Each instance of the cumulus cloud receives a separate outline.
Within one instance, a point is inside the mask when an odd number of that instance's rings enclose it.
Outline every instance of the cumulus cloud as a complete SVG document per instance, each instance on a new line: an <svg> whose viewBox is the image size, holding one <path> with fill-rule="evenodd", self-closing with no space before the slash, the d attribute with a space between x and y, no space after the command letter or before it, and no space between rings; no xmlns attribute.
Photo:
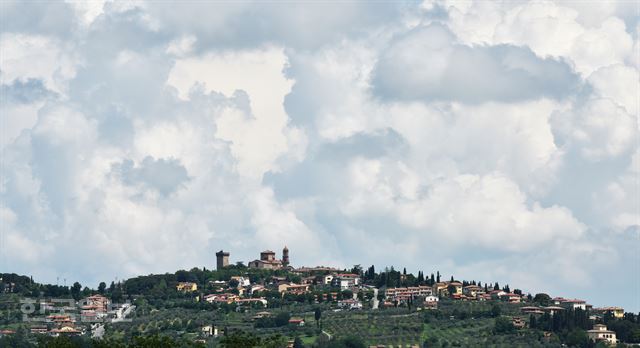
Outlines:
<svg viewBox="0 0 640 348"><path fill-rule="evenodd" d="M634 63L633 39L638 17L631 14L637 12L637 6L629 2L603 2L584 4L567 1L535 1L518 3L472 2L444 1L441 6L445 9L449 19L448 25L461 40L468 44L509 44L528 47L540 57L561 57L568 62L584 77L601 67L619 63Z"/></svg>
<svg viewBox="0 0 640 348"><path fill-rule="evenodd" d="M292 81L284 77L282 71L288 62L281 49L272 48L264 50L243 52L230 54L216 55L178 60L169 77L168 83L176 87L183 97L187 96L189 90L198 82L206 91L215 91L242 101L241 106L226 108L216 122L216 137L230 142L231 150L238 160L238 171L245 176L261 176L264 172L277 169L276 160L290 148L300 146L300 150L304 152L304 134L295 129L287 127L287 116L283 106L284 97L291 89Z"/></svg>
<svg viewBox="0 0 640 348"><path fill-rule="evenodd" d="M191 6L177 7L169 3L148 2L144 5L153 22L157 23L158 30L197 35L201 39L197 41L198 50L205 51L210 47L239 48L255 47L265 43L283 44L292 47L304 49L313 49L324 45L328 42L337 41L350 36L366 35L368 31L391 24L409 10L406 5L386 3L365 4L356 2L346 3L339 7L326 3L297 4L259 3L241 3L227 4L212 2L203 2L195 3Z"/></svg>
<svg viewBox="0 0 640 348"><path fill-rule="evenodd" d="M470 103L478 103L486 101L500 101L509 102L544 97L560 99L567 96L575 90L579 82L578 78L566 63L549 58L539 59L530 49L506 45L492 46L469 46L457 43L454 35L441 25L431 25L423 28L417 28L393 41L387 51L383 53L375 68L372 82L376 94L384 98L404 100L446 101L455 100Z"/></svg>
<svg viewBox="0 0 640 348"><path fill-rule="evenodd" d="M10 84L3 84L0 88L0 93L6 98L5 103L28 104L45 99L56 94L46 88L43 83L42 80L30 78L25 81L21 80L15 80Z"/></svg>
<svg viewBox="0 0 640 348"><path fill-rule="evenodd" d="M177 160L171 159L155 159L149 156L143 159L139 166L135 166L133 161L126 160L119 164L115 164L113 168L114 172L121 176L121 178L125 184L132 185L140 184L155 189L165 197L179 189L189 179L187 171Z"/></svg>
<svg viewBox="0 0 640 348"><path fill-rule="evenodd" d="M214 250L231 249L232 261L252 261L261 249L289 246L294 265L392 265L516 285L530 291L545 291L585 297L596 304L636 306L634 296L640 289L618 284L625 291L617 304L602 295L610 285L594 281L603 271L617 279L627 279L637 258L629 247L637 243L638 111L637 20L630 16L629 5L607 2L592 6L561 2L461 2L312 4L289 6L254 4L189 3L182 6L153 2L31 3L1 2L0 65L2 175L0 185L3 265L12 271L33 275L40 281L54 281L57 275L94 287L99 281L198 266L213 267Z"/></svg>
<svg viewBox="0 0 640 348"><path fill-rule="evenodd" d="M571 110L554 116L555 129L559 139L566 139L564 146L576 148L586 159L598 160L604 157L615 157L627 151L637 144L638 124L635 117L627 113L625 109L608 99L593 99Z"/></svg>
<svg viewBox="0 0 640 348"><path fill-rule="evenodd" d="M515 184L507 178L497 174L482 176L462 175L429 183L421 183L418 175L402 164L395 165L375 160L358 160L348 169L352 190L345 199L343 209L348 216L357 216L373 212L381 215L388 214L403 224L428 233L449 232L440 237L451 242L512 251L519 251L538 247L553 240L578 238L586 227L577 221L567 209L560 207L543 208L537 203L527 204L524 195Z"/></svg>
<svg viewBox="0 0 640 348"><path fill-rule="evenodd" d="M75 75L78 62L77 58L65 50L65 43L55 38L42 35L32 35L21 33L2 32L0 36L0 48L2 52L0 76L4 84L18 83L29 81L40 80L44 87L57 93L62 93L66 91L68 80Z"/></svg>
<svg viewBox="0 0 640 348"><path fill-rule="evenodd" d="M607 218L606 225L613 226L619 231L624 231L631 236L636 236L640 231L640 201L637 199L640 194L640 185L638 178L640 175L640 151L636 147L636 151L633 155L627 169L614 180L610 182L598 192L594 193L591 200L595 211Z"/></svg>

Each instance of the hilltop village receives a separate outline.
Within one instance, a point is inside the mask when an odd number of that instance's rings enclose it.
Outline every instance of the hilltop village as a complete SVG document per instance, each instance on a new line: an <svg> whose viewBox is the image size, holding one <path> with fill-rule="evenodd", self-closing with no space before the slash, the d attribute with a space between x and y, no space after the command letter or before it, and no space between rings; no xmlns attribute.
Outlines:
<svg viewBox="0 0 640 348"><path fill-rule="evenodd" d="M271 250L261 251L257 259L244 263L230 263L231 252L221 250L216 253L216 270L198 269L182 270L172 274L142 276L119 282L100 283L96 291L75 282L72 287L38 284L28 277L4 273L0 281L5 317L0 324L0 343L23 341L37 346L63 340L95 344L160 339L170 340L170 346L273 347L326 347L359 346L387 347L396 346L426 347L480 345L509 346L515 342L528 346L561 346L594 347L640 343L640 317L619 307L595 308L584 300L554 296L543 293L529 294L505 284L442 277L439 271L426 275L421 271L416 275L390 267L376 272L374 265L364 270L359 264L348 270L322 266L308 267L292 267L289 250L285 245L280 258Z"/></svg>

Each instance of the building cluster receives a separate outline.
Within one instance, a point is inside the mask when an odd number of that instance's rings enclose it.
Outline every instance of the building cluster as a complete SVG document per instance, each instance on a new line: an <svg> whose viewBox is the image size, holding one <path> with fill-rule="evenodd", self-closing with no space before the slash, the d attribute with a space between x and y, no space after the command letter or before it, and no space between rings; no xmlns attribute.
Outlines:
<svg viewBox="0 0 640 348"><path fill-rule="evenodd" d="M177 291L187 293L197 293L198 300L223 305L261 305L267 308L268 300L264 295L268 294L272 297L276 292L281 296L310 294L313 290L316 302L341 299L341 291L350 290L356 293L361 290L361 279L359 274L348 273L332 267L303 267L296 269L290 265L289 249L285 246L282 251L282 258L277 260L275 252L268 250L262 251L259 258L248 263L247 267L251 269L280 270L287 270L293 278L275 275L270 276L253 284L248 277L238 276L233 276L226 280L211 280L205 289L199 289L197 284L192 282L179 282L176 286ZM222 270L230 265L229 261L230 253L220 249L216 254L216 265L218 270ZM342 299L338 307L348 309L362 309L362 302L356 299Z"/></svg>
<svg viewBox="0 0 640 348"><path fill-rule="evenodd" d="M263 291L277 291L283 295L301 295L314 292L315 301L337 300L338 295L337 288L341 291L350 290L354 293L354 298L342 299L338 301L338 307L344 309L362 309L362 302L356 298L355 294L366 290L359 274L346 273L338 269L323 266L294 268L290 266L289 251L286 245L282 252L282 260L277 259L273 251L267 250L260 253L260 258L248 263L248 268L280 270L286 269L292 274L300 276L300 282L293 282L284 277L272 276L269 283L250 284L249 280L238 276L235 288L231 289L227 286L227 282L219 281L217 293L205 296L207 301L228 304L235 303L242 304L244 298ZM517 304L525 301L522 293L484 287L474 284L463 283L453 280L438 282L431 286L425 285L381 289L384 299L381 303L382 306L395 306L411 303L419 303L424 309L434 309L438 307L438 302L442 298L464 301L498 301ZM527 306L520 308L523 314L553 314L570 309L593 309L583 300L558 297L552 299L552 304L548 306ZM610 311L614 317L621 318L624 314L624 309L617 307L607 307L591 310L597 316ZM216 253L218 270L229 265L229 253L222 250ZM267 304L267 300L261 297L250 301ZM376 304L373 308L377 308L377 299L372 299ZM325 291L330 288L334 291ZM514 326L520 326L519 322Z"/></svg>
<svg viewBox="0 0 640 348"><path fill-rule="evenodd" d="M437 308L438 299L445 297L455 300L470 301L480 301L497 300L512 303L518 303L522 302L522 295L501 290L495 290L485 291L485 288L474 284L464 285L461 282L455 281L436 282L433 286L425 285L410 287L387 288L385 292L385 301L382 305L389 306L394 306L411 301L420 300L426 308Z"/></svg>
<svg viewBox="0 0 640 348"><path fill-rule="evenodd" d="M301 282L297 283L290 281L285 277L272 276L269 281L265 281L259 284L252 284L248 277L234 276L227 281L213 281L209 283L214 291L205 295L201 298L208 303L246 305L261 304L265 307L269 304L267 299L260 295L266 291L277 292L280 296L291 295L304 295L320 289L328 290L320 294L314 294L316 301L326 301L330 299L337 299L340 291L345 290L351 290L356 292L360 290L360 276L353 274L341 273L301 277ZM178 283L175 289L185 292L195 292L197 289L194 283ZM362 308L362 303L343 302L340 307L355 309ZM293 272L298 275L304 272Z"/></svg>
<svg viewBox="0 0 640 348"><path fill-rule="evenodd" d="M540 314L548 313L551 315L570 309L574 310L576 309L587 310L591 310L592 306L586 303L586 301L578 299L567 299L560 297L556 297L551 300L551 305L547 306L525 306L520 308L521 312L525 314L542 315Z"/></svg>
<svg viewBox="0 0 640 348"><path fill-rule="evenodd" d="M276 253L270 250L265 250L260 253L260 258L249 262L248 265L249 268L275 270L284 269L288 269L290 264L289 255L289 250L286 245L282 251L282 259L276 259ZM218 271L230 265L229 262L230 253L222 250L216 253L216 264Z"/></svg>
<svg viewBox="0 0 640 348"><path fill-rule="evenodd" d="M262 251L258 259L249 262L246 267L256 270L274 270L279 272L247 272L237 276L230 276L229 272L219 272L220 277L224 279L212 280L205 284L183 281L175 284L176 291L191 295L197 301L226 306L233 305L240 312L242 306L268 308L269 300L280 299L315 302L332 302L333 310L362 310L364 301L370 301L372 310L381 307L414 306L419 309L436 309L443 298L458 301L498 301L515 304L527 302L520 291L510 292L508 286L503 289L485 287L471 283L457 281L452 277L450 281L440 281L439 274L436 282L431 277L430 285L422 285L402 287L382 287L378 289L371 285L364 284L359 274L326 266L293 268L290 263L289 249L284 246L281 259L276 259L276 253L270 250ZM30 328L31 333L54 336L72 336L85 334L90 329L85 325L78 325L78 322L100 323L107 319L123 319L132 307L128 304L115 306L103 295L92 295L78 302L78 313L66 313L75 309L71 306L62 307L53 303L40 302L40 309L49 315ZM527 322L524 315L553 315L570 310L588 310L592 321L608 323L605 316L618 319L626 316L622 307L608 307L594 308L584 300L555 297L545 306L533 306L528 304L520 307L520 315L511 317L511 323L518 329L526 327ZM590 340L614 345L617 341L615 332L607 329L606 325L596 324L587 333ZM229 267L230 253L220 249L216 254L216 264L218 271ZM201 327L199 342L206 343L203 338L220 336L219 329L211 324ZM256 312L251 319L258 320L272 316L271 311ZM291 317L288 324L294 326L305 326L304 318ZM12 283L3 283L0 292L13 292L16 285ZM0 330L0 336L15 334L13 330ZM418 284L425 284L424 277ZM400 280L407 280L405 275Z"/></svg>
<svg viewBox="0 0 640 348"><path fill-rule="evenodd" d="M131 305L128 304L114 305L107 297L100 295L92 295L77 302L72 305L66 301L60 303L44 302L40 302L40 313L46 314L42 317L33 317L28 319L35 324L29 328L32 334L47 335L55 337L62 336L75 336L85 334L86 330L86 326L80 324L91 323L103 323L109 320L123 318L123 310Z"/></svg>

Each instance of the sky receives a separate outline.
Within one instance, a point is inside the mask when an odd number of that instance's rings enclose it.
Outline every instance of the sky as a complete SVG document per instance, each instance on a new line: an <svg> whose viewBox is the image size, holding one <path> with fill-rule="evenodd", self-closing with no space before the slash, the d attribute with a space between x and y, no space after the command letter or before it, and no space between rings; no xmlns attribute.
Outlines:
<svg viewBox="0 0 640 348"><path fill-rule="evenodd" d="M39 282L79 282L95 289L99 282L198 267L215 268L215 251L229 250L231 262L254 260L264 248L279 252L287 244L293 265L404 267L409 271L440 272L446 277L504 284L529 292L584 299L596 306L613 305L640 312L640 133L639 120L640 16L637 2L541 1L307 2L230 2L106 1L85 2L0 2L0 133L1 168L0 195L0 271L31 275Z"/></svg>

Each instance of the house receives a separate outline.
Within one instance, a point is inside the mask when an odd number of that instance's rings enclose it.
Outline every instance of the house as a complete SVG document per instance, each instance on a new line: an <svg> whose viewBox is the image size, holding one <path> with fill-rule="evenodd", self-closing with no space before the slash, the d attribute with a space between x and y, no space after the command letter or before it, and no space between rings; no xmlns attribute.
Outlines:
<svg viewBox="0 0 640 348"><path fill-rule="evenodd" d="M447 286L448 287L447 283L443 282L438 282L433 285L433 292L439 296L443 297L447 297L449 294L448 290Z"/></svg>
<svg viewBox="0 0 640 348"><path fill-rule="evenodd" d="M511 303L520 303L521 301L521 296L517 294L513 293L506 293L501 296L500 297L501 300L504 301Z"/></svg>
<svg viewBox="0 0 640 348"><path fill-rule="evenodd" d="M98 312L107 312L110 301L107 297L100 295L94 295L88 297L83 300L84 306L83 304L82 309L91 310Z"/></svg>
<svg viewBox="0 0 640 348"><path fill-rule="evenodd" d="M304 326L305 324L305 323L304 319L300 318L290 318L288 322L289 322L290 325L300 326Z"/></svg>
<svg viewBox="0 0 640 348"><path fill-rule="evenodd" d="M542 308L533 306L523 306L525 307L521 307L520 309L523 314L533 314L537 315L540 314L544 314L544 310Z"/></svg>
<svg viewBox="0 0 640 348"><path fill-rule="evenodd" d="M272 315L271 313L266 311L255 313L257 314L252 317L253 320L265 318L271 317Z"/></svg>
<svg viewBox="0 0 640 348"><path fill-rule="evenodd" d="M447 283L447 288L449 291L451 296L452 295L461 295L463 294L463 290L462 283L456 281L452 281Z"/></svg>
<svg viewBox="0 0 640 348"><path fill-rule="evenodd" d="M108 309L109 309L110 301L109 299L101 295L94 295L86 298L81 301L81 316L83 321L92 321L106 317Z"/></svg>
<svg viewBox="0 0 640 348"><path fill-rule="evenodd" d="M475 297L480 293L484 293L484 289L482 287L475 285L466 285L468 286L464 286L462 291L464 295L471 297Z"/></svg>
<svg viewBox="0 0 640 348"><path fill-rule="evenodd" d="M322 282L324 285L328 285L332 284L333 278L334 280L334 275L332 274L329 274L322 276Z"/></svg>
<svg viewBox="0 0 640 348"><path fill-rule="evenodd" d="M489 292L490 297L494 300L498 300L502 298L501 297L507 294L505 291L501 290L493 290Z"/></svg>
<svg viewBox="0 0 640 348"><path fill-rule="evenodd" d="M190 282L179 282L176 286L177 291L184 292L192 292L197 291L198 287L196 283Z"/></svg>
<svg viewBox="0 0 640 348"><path fill-rule="evenodd" d="M577 309L586 310L588 306L584 300L574 299L565 299L559 304L562 306L569 309Z"/></svg>
<svg viewBox="0 0 640 348"><path fill-rule="evenodd" d="M482 294L478 294L477 296L477 300L482 301L488 301L492 299L492 296L490 294L484 293Z"/></svg>
<svg viewBox="0 0 640 348"><path fill-rule="evenodd" d="M333 278L331 282L332 286L340 287L343 290L351 288L356 286L360 284L360 279L359 275L355 274L348 274L342 273L344 274L338 274Z"/></svg>
<svg viewBox="0 0 640 348"><path fill-rule="evenodd" d="M218 328L212 325L208 325L201 328L201 335L204 337L218 337Z"/></svg>
<svg viewBox="0 0 640 348"><path fill-rule="evenodd" d="M220 303L218 304L224 303L229 304L233 303L238 299L239 299L238 295L233 294L229 293L225 293L221 294L215 294L205 295L204 298L205 301L211 303Z"/></svg>
<svg viewBox="0 0 640 348"><path fill-rule="evenodd" d="M57 315L51 315L47 316L45 321L53 324L59 326L68 326L72 325L75 321L74 317L73 317L69 314L61 314Z"/></svg>
<svg viewBox="0 0 640 348"><path fill-rule="evenodd" d="M0 330L0 337L16 334L14 330L4 329L2 330Z"/></svg>
<svg viewBox="0 0 640 348"><path fill-rule="evenodd" d="M362 304L359 300L351 299L348 299L344 300L338 301L338 307L352 310L361 309L362 309Z"/></svg>
<svg viewBox="0 0 640 348"><path fill-rule="evenodd" d="M72 326L62 326L61 328L57 329L53 329L48 332L54 337L61 336L77 336L81 334L82 333L81 331L76 329Z"/></svg>
<svg viewBox="0 0 640 348"><path fill-rule="evenodd" d="M430 295L425 297L424 302L425 309L437 309L438 305L439 298L438 297L433 295Z"/></svg>
<svg viewBox="0 0 640 348"><path fill-rule="evenodd" d="M278 260L275 256L275 252L270 250L266 250L260 253L260 259L249 262L248 266L249 268L266 269L281 269L289 267L289 251L286 245L283 249L283 255L282 260Z"/></svg>
<svg viewBox="0 0 640 348"><path fill-rule="evenodd" d="M394 301L400 301L398 302L406 301L410 299L423 298L433 295L433 288L428 286L419 286L415 287L388 288L387 288L385 292L385 296L387 300Z"/></svg>
<svg viewBox="0 0 640 348"><path fill-rule="evenodd" d="M48 328L45 326L33 326L35 327L31 327L30 330L31 334L44 334L48 333Z"/></svg>
<svg viewBox="0 0 640 348"><path fill-rule="evenodd" d="M554 315L554 314L565 310L565 308L564 307L556 306L549 306L543 308L546 313L547 311L550 315Z"/></svg>
<svg viewBox="0 0 640 348"><path fill-rule="evenodd" d="M301 280L302 283L305 284L313 285L316 280L316 277L314 276L310 276L308 277L302 277Z"/></svg>
<svg viewBox="0 0 640 348"><path fill-rule="evenodd" d="M262 285L252 285L248 290L248 295L251 296L255 293L257 292L261 292L266 290L266 288Z"/></svg>
<svg viewBox="0 0 640 348"><path fill-rule="evenodd" d="M602 307L600 308L595 308L594 311L600 314L604 314L608 312L610 312L613 316L614 317L619 319L624 317L624 309L621 307Z"/></svg>
<svg viewBox="0 0 640 348"><path fill-rule="evenodd" d="M310 285L306 284L283 283L278 285L278 291L281 293L285 292L295 294L303 294L309 292L309 286Z"/></svg>
<svg viewBox="0 0 640 348"><path fill-rule="evenodd" d="M1 283L2 287L2 291L5 293L11 293L15 292L16 288L16 284L12 282L7 282L9 283ZM2 280L1 277L0 280Z"/></svg>
<svg viewBox="0 0 640 348"><path fill-rule="evenodd" d="M597 324L594 325L592 330L587 330L587 334L590 340L597 342L603 342L614 345L617 343L616 334L614 331L607 330L607 325Z"/></svg>
<svg viewBox="0 0 640 348"><path fill-rule="evenodd" d="M512 323L515 328L517 329L521 329L525 327L526 325L526 323L524 319L519 317L513 317L512 319Z"/></svg>
<svg viewBox="0 0 640 348"><path fill-rule="evenodd" d="M234 280L238 282L238 288L243 287L250 286L251 284L250 280L251 279L240 276L232 276L230 279L230 280Z"/></svg>

